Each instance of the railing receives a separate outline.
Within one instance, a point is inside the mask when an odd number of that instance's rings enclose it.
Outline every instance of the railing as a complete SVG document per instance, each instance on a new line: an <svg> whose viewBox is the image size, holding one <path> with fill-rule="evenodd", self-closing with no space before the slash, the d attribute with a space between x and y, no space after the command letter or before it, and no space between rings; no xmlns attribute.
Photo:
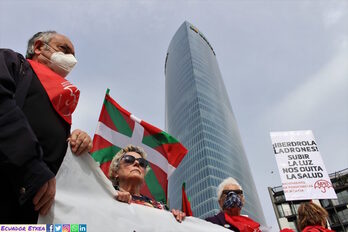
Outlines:
<svg viewBox="0 0 348 232"><path fill-rule="evenodd" d="M348 168L342 170L329 174L330 179L337 178L347 175L348 175Z"/></svg>

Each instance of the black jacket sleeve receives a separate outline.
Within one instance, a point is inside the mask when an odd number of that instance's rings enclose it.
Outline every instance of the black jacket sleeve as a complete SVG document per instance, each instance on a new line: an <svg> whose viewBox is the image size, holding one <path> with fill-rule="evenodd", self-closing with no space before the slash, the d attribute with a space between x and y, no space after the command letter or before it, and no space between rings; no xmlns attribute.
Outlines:
<svg viewBox="0 0 348 232"><path fill-rule="evenodd" d="M33 196L43 184L53 177L54 175L42 159L43 155L41 147L24 114L18 104L16 94L24 94L17 91L24 78L30 78L33 73L29 68L28 62L19 54L7 49L0 49L0 175L6 175L12 186L3 186L1 187L9 188L15 193L18 197L19 204L22 204Z"/></svg>

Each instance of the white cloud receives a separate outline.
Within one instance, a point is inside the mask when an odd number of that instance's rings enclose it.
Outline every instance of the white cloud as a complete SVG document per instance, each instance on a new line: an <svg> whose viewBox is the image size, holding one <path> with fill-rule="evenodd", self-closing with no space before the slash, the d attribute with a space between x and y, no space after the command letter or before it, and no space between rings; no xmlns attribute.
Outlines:
<svg viewBox="0 0 348 232"><path fill-rule="evenodd" d="M324 12L324 18L323 16L325 26L328 27L332 26L342 21L342 18L346 15L348 7L348 5L346 1L341 1L337 3L339 4L335 4L334 7L329 8L328 10Z"/></svg>

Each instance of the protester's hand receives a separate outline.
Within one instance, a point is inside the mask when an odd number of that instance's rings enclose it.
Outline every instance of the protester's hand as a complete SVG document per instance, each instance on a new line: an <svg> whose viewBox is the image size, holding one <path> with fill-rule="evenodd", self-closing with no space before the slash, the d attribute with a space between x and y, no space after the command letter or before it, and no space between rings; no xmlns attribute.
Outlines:
<svg viewBox="0 0 348 232"><path fill-rule="evenodd" d="M130 204L132 199L132 197L130 193L125 191L117 191L117 196L114 198L117 199L119 201L124 202Z"/></svg>
<svg viewBox="0 0 348 232"><path fill-rule="evenodd" d="M34 209L40 213L42 215L46 215L53 204L56 191L56 180L54 176L53 178L46 182L38 191L35 195L33 199Z"/></svg>
<svg viewBox="0 0 348 232"><path fill-rule="evenodd" d="M172 209L171 211L176 220L181 223L181 222L185 219L186 215L184 212L180 211L181 210Z"/></svg>
<svg viewBox="0 0 348 232"><path fill-rule="evenodd" d="M90 151L92 148L92 141L90 137L87 133L82 131L78 129L75 129L71 134L71 135L68 139L68 140L70 143L71 148L72 152L76 155L79 155L85 152L86 151Z"/></svg>

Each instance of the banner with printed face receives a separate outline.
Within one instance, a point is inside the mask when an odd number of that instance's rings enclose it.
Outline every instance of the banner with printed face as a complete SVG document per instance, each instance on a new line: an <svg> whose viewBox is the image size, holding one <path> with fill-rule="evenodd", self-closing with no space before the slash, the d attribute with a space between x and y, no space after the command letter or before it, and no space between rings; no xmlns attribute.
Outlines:
<svg viewBox="0 0 348 232"><path fill-rule="evenodd" d="M171 212L148 207L143 205L122 203L114 199L117 193L110 182L106 177L100 168L98 163L87 153L80 156L75 156L71 152L69 147L65 158L56 176L56 192L55 201L47 216L40 216L38 223L52 225L57 229L64 231L64 225L83 225L86 229L81 231L95 232L106 231L129 232L160 232L164 231L183 232L191 231L208 232L214 231L218 232L231 231L223 227L194 217L188 217L181 223L177 222Z"/></svg>
<svg viewBox="0 0 348 232"><path fill-rule="evenodd" d="M315 140L312 131L308 130L304 131L297 131L275 132L270 132L273 147L279 171L286 200L288 201L293 200L320 199L336 199L337 197L329 177L326 170Z"/></svg>

